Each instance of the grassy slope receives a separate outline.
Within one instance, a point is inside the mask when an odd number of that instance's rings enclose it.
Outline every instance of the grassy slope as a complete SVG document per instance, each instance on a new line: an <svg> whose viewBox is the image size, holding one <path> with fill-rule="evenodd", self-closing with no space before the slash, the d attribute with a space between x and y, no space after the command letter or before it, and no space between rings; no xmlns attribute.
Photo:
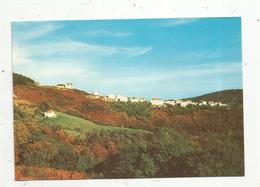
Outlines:
<svg viewBox="0 0 260 187"><path fill-rule="evenodd" d="M45 118L41 120L41 123L46 124L52 126L62 126L62 127L67 129L67 132L71 134L72 135L83 135L86 133L93 131L102 130L115 131L129 133L150 133L149 131L137 129L124 128L107 126L99 125L87 120L81 118L66 114L62 113L57 113L57 118Z"/></svg>

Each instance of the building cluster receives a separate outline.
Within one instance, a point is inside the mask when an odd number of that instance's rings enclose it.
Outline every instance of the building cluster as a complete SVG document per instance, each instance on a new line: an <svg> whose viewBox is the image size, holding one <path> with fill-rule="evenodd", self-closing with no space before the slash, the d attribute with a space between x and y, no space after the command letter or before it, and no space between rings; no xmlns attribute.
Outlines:
<svg viewBox="0 0 260 187"><path fill-rule="evenodd" d="M158 98L153 98L151 101L151 103L153 106L162 107L169 105L176 106L187 107L188 105L201 106L222 106L224 107L228 105L220 102L207 101L203 101L197 102L190 100L165 100Z"/></svg>
<svg viewBox="0 0 260 187"><path fill-rule="evenodd" d="M92 94L86 95L86 97L91 98L101 99L105 101L116 102L129 102L136 103L145 102L149 102L155 107L165 107L168 105L184 107L187 107L188 105L201 106L212 106L210 107L219 106L225 107L229 105L220 102L208 101L203 101L197 102L190 100L165 100L158 98L153 98L149 101L142 97L130 97L119 95L110 94L106 96L102 96L98 91L94 91ZM51 118L56 118L57 116L54 110L49 110L44 113L44 117ZM72 83L67 83L65 84L57 84L56 86L57 88L68 89L72 89Z"/></svg>
<svg viewBox="0 0 260 187"><path fill-rule="evenodd" d="M119 95L110 94L106 96L102 96L98 91L94 91L93 94L86 96L88 97L95 98L99 98L105 101L110 101L110 102L114 101L119 102L130 102L135 103L144 102L146 101L151 103L153 105L151 106L160 107L164 107L168 105L176 106L187 107L188 105L201 106L222 106L224 107L228 105L220 102L208 101L203 101L197 102L190 100L165 100L158 98L153 98L149 101L142 97L130 97Z"/></svg>
<svg viewBox="0 0 260 187"><path fill-rule="evenodd" d="M145 98L133 97L129 97L121 95L118 95L110 94L106 96L102 96L98 91L94 91L93 94L86 96L89 98L99 98L105 101L110 101L110 102L114 101L123 102L127 102L129 101L135 103L141 102L145 102L146 101Z"/></svg>

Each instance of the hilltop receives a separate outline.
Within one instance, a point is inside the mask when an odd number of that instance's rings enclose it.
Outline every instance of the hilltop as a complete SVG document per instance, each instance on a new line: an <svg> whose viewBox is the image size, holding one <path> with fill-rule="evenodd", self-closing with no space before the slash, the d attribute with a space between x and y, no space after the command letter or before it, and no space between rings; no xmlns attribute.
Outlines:
<svg viewBox="0 0 260 187"><path fill-rule="evenodd" d="M226 103L232 106L236 105L239 106L243 106L243 90L241 89L234 89L230 90L227 90L219 91L211 93L210 93L203 95L191 98L189 99L196 101L203 101L201 100L208 101L221 102Z"/></svg>

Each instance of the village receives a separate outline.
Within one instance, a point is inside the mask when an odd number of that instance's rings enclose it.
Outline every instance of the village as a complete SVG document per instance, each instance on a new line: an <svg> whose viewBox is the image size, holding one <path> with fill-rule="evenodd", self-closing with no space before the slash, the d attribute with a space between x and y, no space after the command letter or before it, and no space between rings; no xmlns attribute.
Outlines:
<svg viewBox="0 0 260 187"><path fill-rule="evenodd" d="M219 107L226 107L229 105L220 102L208 101L201 101L197 102L190 100L184 99L172 100L174 99L164 100L160 98L153 98L150 100L148 100L143 97L129 97L121 95L110 94L106 96L101 95L98 91L94 91L93 93L86 95L87 98L96 99L100 99L109 102L123 102L128 103L126 102L136 103L149 102L153 107L157 107L178 106L183 107L194 106L198 106ZM57 84L56 86L52 86L53 88L60 89L70 90L74 89L72 83L66 83L64 84ZM44 113L44 117L51 118L56 118L57 116L54 110L49 110ZM38 86L40 86L39 83Z"/></svg>
<svg viewBox="0 0 260 187"><path fill-rule="evenodd" d="M121 95L110 94L106 96L101 95L98 91L95 91L91 94L85 96L89 98L101 99L105 101L112 102L130 102L134 103L149 102L155 107L165 107L168 105L184 107L186 107L190 105L199 106L208 106L213 107L217 106L224 107L228 106L227 104L219 102L209 101L201 101L197 102L190 100L184 99L172 100L174 99L164 100L160 98L152 98L151 100L147 100L143 97L129 97ZM56 87L58 89L73 89L73 84L71 83L66 83L64 84L57 84Z"/></svg>

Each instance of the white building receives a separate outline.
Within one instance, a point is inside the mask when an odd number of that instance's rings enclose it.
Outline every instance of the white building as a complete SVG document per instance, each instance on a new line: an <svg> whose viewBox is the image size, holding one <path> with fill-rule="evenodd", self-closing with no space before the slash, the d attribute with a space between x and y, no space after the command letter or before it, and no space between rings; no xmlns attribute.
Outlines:
<svg viewBox="0 0 260 187"><path fill-rule="evenodd" d="M207 101L201 101L199 104L199 106L204 106L202 105L206 106L207 105Z"/></svg>
<svg viewBox="0 0 260 187"><path fill-rule="evenodd" d="M159 106L160 107L164 106L164 101L162 99L158 98L152 98L151 100L151 104L154 106Z"/></svg>
<svg viewBox="0 0 260 187"><path fill-rule="evenodd" d="M140 99L136 97L131 97L130 100L130 102L134 102L135 103L140 102Z"/></svg>
<svg viewBox="0 0 260 187"><path fill-rule="evenodd" d="M176 104L178 104L182 107L185 107L189 105L194 105L197 103L190 101L192 100L176 100Z"/></svg>
<svg viewBox="0 0 260 187"><path fill-rule="evenodd" d="M146 100L146 99L142 97L143 98L139 98L139 102L145 102Z"/></svg>
<svg viewBox="0 0 260 187"><path fill-rule="evenodd" d="M44 113L44 117L52 118L56 118L57 117L56 113L52 110L49 110Z"/></svg>
<svg viewBox="0 0 260 187"><path fill-rule="evenodd" d="M65 86L65 88L70 89L74 88L73 87L73 84L71 83L66 83Z"/></svg>
<svg viewBox="0 0 260 187"><path fill-rule="evenodd" d="M218 103L212 102L214 101L209 101L209 105L212 106L218 106Z"/></svg>
<svg viewBox="0 0 260 187"><path fill-rule="evenodd" d="M59 88L65 88L67 86L64 84L57 84L56 87Z"/></svg>
<svg viewBox="0 0 260 187"><path fill-rule="evenodd" d="M93 94L94 96L99 97L100 97L100 93L98 91L94 91Z"/></svg>
<svg viewBox="0 0 260 187"><path fill-rule="evenodd" d="M57 84L56 87L58 88L71 89L73 88L72 83L66 83L64 84Z"/></svg>
<svg viewBox="0 0 260 187"><path fill-rule="evenodd" d="M218 102L218 106L222 106L225 107L229 105L227 104L223 104L225 103Z"/></svg>
<svg viewBox="0 0 260 187"><path fill-rule="evenodd" d="M178 103L174 100L168 100L163 103L165 103L170 105L174 105L173 106L177 104Z"/></svg>
<svg viewBox="0 0 260 187"><path fill-rule="evenodd" d="M119 95L117 96L116 97L116 101L127 102L128 101L128 97Z"/></svg>

